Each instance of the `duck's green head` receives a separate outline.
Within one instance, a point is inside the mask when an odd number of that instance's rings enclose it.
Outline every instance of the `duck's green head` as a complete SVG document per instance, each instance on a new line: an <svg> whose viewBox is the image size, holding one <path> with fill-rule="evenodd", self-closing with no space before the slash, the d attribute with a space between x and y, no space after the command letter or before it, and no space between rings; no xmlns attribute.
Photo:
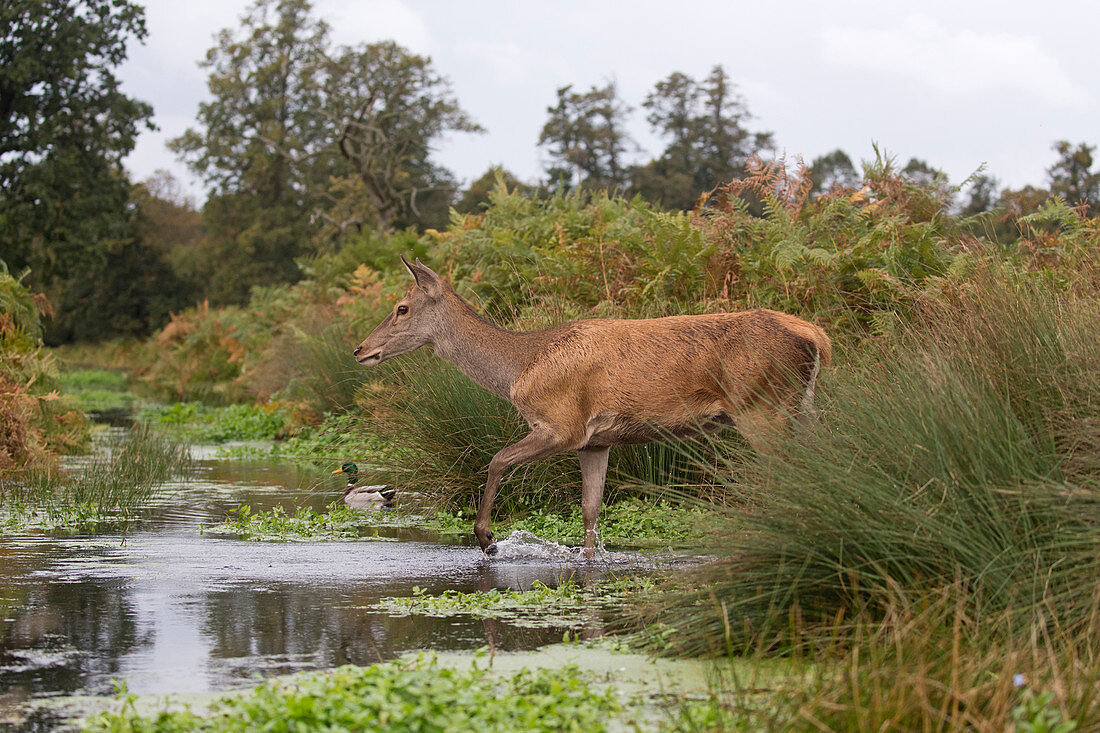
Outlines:
<svg viewBox="0 0 1100 733"><path fill-rule="evenodd" d="M346 462L340 468L333 471L332 474L342 473L346 473L352 475L357 474L357 468L356 464L350 462Z"/></svg>

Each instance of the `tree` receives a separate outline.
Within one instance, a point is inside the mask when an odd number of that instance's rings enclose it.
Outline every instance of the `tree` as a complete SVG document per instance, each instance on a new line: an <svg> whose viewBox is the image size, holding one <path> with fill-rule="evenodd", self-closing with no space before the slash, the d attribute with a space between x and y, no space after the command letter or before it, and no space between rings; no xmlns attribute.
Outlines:
<svg viewBox="0 0 1100 733"><path fill-rule="evenodd" d="M7 0L0 8L0 251L14 271L31 268L31 281L37 289L60 278L77 277L103 261L106 244L128 237L129 222L127 207L129 184L121 169L121 160L132 150L140 127L150 125L151 106L122 94L114 70L125 59L128 40L146 38L143 8L126 0Z"/></svg>
<svg viewBox="0 0 1100 733"><path fill-rule="evenodd" d="M1000 193L1000 182L993 176L979 173L973 176L968 191L968 199L960 213L964 216L974 216L994 209L998 204Z"/></svg>
<svg viewBox="0 0 1100 733"><path fill-rule="evenodd" d="M327 44L328 26L314 18L309 0L257 0L242 17L240 30L223 29L201 65L211 70L207 85L214 99L199 105L198 125L169 143L212 190L203 212L207 235L215 252L207 278L210 297L218 301L243 300L252 284L296 280L299 274L294 259L307 251L311 210L324 204L321 194L331 175L343 172L332 167L335 157L323 155L331 144L331 132L317 112L322 102L320 73Z"/></svg>
<svg viewBox="0 0 1100 733"><path fill-rule="evenodd" d="M827 193L838 188L854 188L859 185L860 179L850 157L842 149L836 149L831 152L815 158L810 166L810 176L812 184L811 193L815 195Z"/></svg>
<svg viewBox="0 0 1100 733"><path fill-rule="evenodd" d="M1060 156L1058 161L1047 171L1050 183L1050 194L1063 197L1070 205L1086 204L1090 216L1100 213L1100 170L1092 171L1094 147L1081 142L1075 149L1067 140L1055 142L1053 148Z"/></svg>
<svg viewBox="0 0 1100 733"><path fill-rule="evenodd" d="M647 121L655 131L669 141L661 156L634 171L634 188L645 197L673 208L690 209L702 193L743 174L749 156L773 149L772 132L752 133L744 125L751 117L746 105L721 65L714 67L705 80L698 82L680 71L657 83L642 105L648 110Z"/></svg>
<svg viewBox="0 0 1100 733"><path fill-rule="evenodd" d="M509 191L518 191L530 194L531 188L523 183L512 173L500 165L493 165L477 179L473 181L456 202L453 207L458 213L469 214L481 213L487 207L492 191L503 185Z"/></svg>
<svg viewBox="0 0 1100 733"><path fill-rule="evenodd" d="M548 147L552 161L547 171L552 181L566 188L580 187L591 188L625 187L628 182L628 169L623 158L633 144L625 129L625 119L632 109L618 98L615 82L609 82L602 87L593 86L589 91L582 94L573 91L571 85L557 89L557 105L546 109L550 116L540 133L538 145Z"/></svg>
<svg viewBox="0 0 1100 733"><path fill-rule="evenodd" d="M447 132L480 132L484 131L462 110L451 93L449 82L434 71L430 58L411 53L392 41L343 48L326 62L326 96L321 110L335 132L337 148L359 180L375 209L378 228L383 231L412 223L445 226L447 210L456 187L452 174L430 160L431 144ZM435 211L434 219L425 222L425 214Z"/></svg>
<svg viewBox="0 0 1100 733"><path fill-rule="evenodd" d="M155 255L166 262L177 275L189 282L195 281L204 270L204 265L209 259L206 249L205 230L201 214L191 197L185 193L179 181L166 170L158 170L150 177L132 187L131 204L135 218L136 235L150 248Z"/></svg>
<svg viewBox="0 0 1100 733"><path fill-rule="evenodd" d="M925 161L914 157L910 159L901 172L904 177L916 185L927 188L936 188L946 184L947 175L942 171L933 167Z"/></svg>

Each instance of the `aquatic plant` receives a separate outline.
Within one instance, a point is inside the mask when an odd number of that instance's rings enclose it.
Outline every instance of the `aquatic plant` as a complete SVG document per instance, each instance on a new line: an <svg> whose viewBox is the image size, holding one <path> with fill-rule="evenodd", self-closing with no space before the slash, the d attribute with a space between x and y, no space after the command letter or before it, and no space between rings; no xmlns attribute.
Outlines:
<svg viewBox="0 0 1100 733"><path fill-rule="evenodd" d="M463 615L501 620L515 626L531 628L550 627L582 627L590 623L592 614L608 611L625 602L635 595L652 591L656 584L651 577L636 576L585 585L566 579L551 587L536 579L529 590L501 589L467 592L450 589L434 595L414 585L411 596L385 598L368 608L393 616L422 615L440 617Z"/></svg>
<svg viewBox="0 0 1100 733"><path fill-rule="evenodd" d="M21 525L38 523L33 514L42 514L49 518L76 516L85 521L93 511L101 518L128 517L155 499L162 484L171 478L182 475L190 464L190 456L187 448L148 426L138 425L123 433L111 433L98 453L72 470L33 470L19 483L14 485L0 499L7 509L15 509Z"/></svg>
<svg viewBox="0 0 1100 733"><path fill-rule="evenodd" d="M598 528L599 540L621 546L673 546L699 540L708 515L700 505L674 505L660 500L646 500L636 497L609 504L601 514ZM584 534L580 506L572 506L565 514L536 509L503 526L511 531L526 530L544 539L560 542L582 542Z"/></svg>
<svg viewBox="0 0 1100 733"><path fill-rule="evenodd" d="M412 596L385 598L369 608L394 616L421 615L439 617L462 615L503 620L513 625L526 627L575 626L583 625L585 619L578 616L578 612L589 608L594 594L572 581L565 580L553 588L536 580L530 590L496 589L468 593L452 589L433 595L418 586L412 587Z"/></svg>
<svg viewBox="0 0 1100 733"><path fill-rule="evenodd" d="M203 527L202 531L217 534L226 534L253 541L286 541L292 539L325 540L342 539L356 539L364 536L364 530L392 519L388 514L364 512L333 503L325 512L318 512L308 507L298 507L293 515L288 514L283 506L277 506L269 510L253 510L248 504L238 507L234 516L213 527Z"/></svg>
<svg viewBox="0 0 1100 733"><path fill-rule="evenodd" d="M454 513L418 506L390 511L364 512L333 503L320 513L308 507L297 507L291 515L282 505L263 511L246 505L239 506L233 515L214 527L203 527L204 532L235 535L243 539L262 541L285 541L291 539L352 539L362 537L368 530L386 527L415 527L442 535L472 536L473 516L460 512ZM691 544L700 540L708 521L708 512L697 507L672 505L661 502L649 503L635 498L610 504L604 512L599 531L600 540L619 546L648 547L666 547ZM501 525L502 538L511 531L527 531L549 542L583 542L583 524L578 507L565 514L536 510Z"/></svg>
<svg viewBox="0 0 1100 733"><path fill-rule="evenodd" d="M227 697L218 702L210 714L203 716L184 710L143 717L134 712L134 698L124 695L120 713L102 713L85 722L85 730L116 733L194 730L216 732L267 730L342 730L375 731L406 730L441 731L472 730L507 733L518 730L549 733L605 731L623 707L611 686L600 686L574 666L559 669L523 670L501 678L475 666L463 671L440 667L432 658L420 656L367 667L344 666L322 674L307 674L270 681L243 695Z"/></svg>

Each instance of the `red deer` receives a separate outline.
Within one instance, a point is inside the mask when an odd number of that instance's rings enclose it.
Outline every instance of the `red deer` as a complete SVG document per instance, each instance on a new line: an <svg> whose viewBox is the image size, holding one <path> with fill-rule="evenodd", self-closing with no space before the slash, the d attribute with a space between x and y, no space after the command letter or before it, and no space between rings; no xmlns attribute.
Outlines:
<svg viewBox="0 0 1100 733"><path fill-rule="evenodd" d="M504 472L517 464L537 461L567 450L577 451L581 470L585 555L591 557L595 548L596 524L602 501L610 447L695 435L733 424L752 444L793 417L805 417L811 413L816 377L831 356L831 342L821 328L789 314L760 309L738 312L635 320L605 319L581 320L534 332L511 332L486 321L440 277L417 259L413 265L402 259L416 281L391 312L353 352L358 362L369 367L431 343L436 355L450 361L478 385L511 402L530 426L530 434L499 451L492 459L473 531L484 553L496 553L489 521L495 496Z"/></svg>

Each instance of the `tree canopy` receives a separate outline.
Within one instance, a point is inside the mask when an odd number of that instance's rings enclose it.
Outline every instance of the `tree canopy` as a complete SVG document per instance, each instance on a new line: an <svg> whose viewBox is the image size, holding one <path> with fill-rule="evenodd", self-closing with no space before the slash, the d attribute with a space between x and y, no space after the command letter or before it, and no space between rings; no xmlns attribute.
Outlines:
<svg viewBox="0 0 1100 733"><path fill-rule="evenodd" d="M419 216L424 205L445 192L447 205L457 186L451 173L430 160L432 142L448 132L484 132L461 108L451 93L449 83L434 71L429 58L411 53L392 41L341 48L326 61L326 98L321 110L335 134L337 149L363 183L363 188L376 214L378 227L384 231Z"/></svg>
<svg viewBox="0 0 1100 733"><path fill-rule="evenodd" d="M628 183L628 167L623 157L634 144L625 129L625 118L631 110L618 96L615 82L609 82L601 87L594 86L584 93L574 92L571 84L557 89L557 105L547 108L549 117L540 134L538 144L548 148L551 161L548 171L552 184L568 188L599 188L614 187L625 188Z"/></svg>
<svg viewBox="0 0 1100 733"><path fill-rule="evenodd" d="M123 0L9 0L0 7L0 240L6 261L15 271L30 267L32 283L44 284L80 273L103 262L104 244L128 237L126 212L129 184L121 168L121 160L133 149L140 127L150 127L151 107L122 93L114 70L125 58L128 41L145 39L144 11L139 5Z"/></svg>
<svg viewBox="0 0 1100 733"><path fill-rule="evenodd" d="M646 119L653 129L669 142L660 156L635 172L634 188L644 196L672 208L688 209L694 205L700 194L743 174L749 156L773 149L772 132L750 132L744 125L751 117L746 104L722 66L717 65L702 82L676 71L658 83L642 105L648 112Z"/></svg>

